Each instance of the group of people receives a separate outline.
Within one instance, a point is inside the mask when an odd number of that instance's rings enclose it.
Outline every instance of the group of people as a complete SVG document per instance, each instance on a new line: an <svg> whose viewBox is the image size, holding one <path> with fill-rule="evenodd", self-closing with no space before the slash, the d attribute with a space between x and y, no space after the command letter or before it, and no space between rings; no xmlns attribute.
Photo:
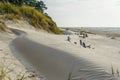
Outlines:
<svg viewBox="0 0 120 80"><path fill-rule="evenodd" d="M86 44L81 40L80 41L80 45L84 47L85 48L86 48Z"/></svg>
<svg viewBox="0 0 120 80"><path fill-rule="evenodd" d="M91 48L91 45L86 46L85 41L84 43L81 39L79 42L79 44L85 48L87 48L85 47ZM67 36L67 41L71 42L71 40L70 36ZM88 36L85 32L83 35L83 38L89 37ZM77 42L74 42L74 44L77 44Z"/></svg>
<svg viewBox="0 0 120 80"><path fill-rule="evenodd" d="M84 48L86 46L84 42L81 40L80 41L80 45L83 45ZM71 42L71 40L70 36L67 36L67 41Z"/></svg>

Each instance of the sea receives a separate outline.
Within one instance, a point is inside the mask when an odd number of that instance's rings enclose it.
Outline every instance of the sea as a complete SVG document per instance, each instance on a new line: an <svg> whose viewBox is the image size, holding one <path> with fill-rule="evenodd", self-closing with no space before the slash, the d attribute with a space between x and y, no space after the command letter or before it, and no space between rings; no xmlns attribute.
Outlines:
<svg viewBox="0 0 120 80"><path fill-rule="evenodd" d="M120 27L82 27L82 29L88 29L95 30L108 31L120 31Z"/></svg>

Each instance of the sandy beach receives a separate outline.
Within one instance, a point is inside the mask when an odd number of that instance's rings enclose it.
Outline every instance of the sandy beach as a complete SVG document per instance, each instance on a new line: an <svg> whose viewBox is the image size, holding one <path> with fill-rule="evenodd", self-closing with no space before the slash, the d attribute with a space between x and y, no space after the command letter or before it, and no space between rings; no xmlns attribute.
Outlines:
<svg viewBox="0 0 120 80"><path fill-rule="evenodd" d="M24 69L29 71L34 72L37 74L36 79L31 78L31 80L45 80L44 76L45 77L49 79L47 80L67 80L68 76L72 71L72 80L81 80L79 79L88 80L119 80L119 75L118 73L120 69L120 63L119 65L120 55L120 41L116 39L112 39L109 37L104 36L100 35L88 34L88 37L84 39L75 34L71 35L69 35L71 39L70 43L69 41L68 43L67 38L68 35L57 35L50 33L48 33L42 30L40 31L31 30L31 28L15 27L18 25L16 24L12 24L9 22L7 23L8 27L25 32L27 34L25 35L19 36L21 35L8 34L4 34L5 37L1 37L1 43L1 44L2 45L6 47L4 48L1 46L1 56L5 57L7 55L2 51L5 51L5 53L9 53L10 58L8 62L18 64L17 66L13 66L17 69L14 71L17 71L24 68ZM79 40L80 40L84 41L86 45L91 45L91 48L85 48L80 45ZM114 72L114 76L113 77L112 72L111 67L112 67ZM16 60L12 60L11 57L14 59ZM76 68L73 68L73 64L74 66ZM3 34L2 32L1 35L2 36ZM1 60L5 59L1 58ZM73 43L76 42L76 44Z"/></svg>
<svg viewBox="0 0 120 80"><path fill-rule="evenodd" d="M65 35L60 35L41 34L39 35L38 33L39 37L40 35L45 35L44 36L43 40L41 37L40 38L32 39L34 38L29 36L29 38L37 42L39 42L43 44L43 43L51 47L53 47L70 53L73 55L78 56L76 57L81 57L91 62L96 64L98 66L105 70L107 72L111 74L112 74L111 67L114 67L115 74L117 77L117 69L118 71L120 66L119 62L119 58L120 54L119 56L120 41L118 40L112 39L109 37L110 38L103 36L99 35L89 34L89 37L85 39L79 38L77 35L70 35L71 39L71 42L67 42L66 39L67 41L67 36ZM79 41L81 39L87 44L85 45L91 45L92 48L91 49L87 48L82 48L84 47L80 46ZM74 44L74 42L77 42L77 44ZM48 35L50 36L48 37L47 35ZM56 42L53 41L58 41ZM35 34L34 36L36 36ZM118 76L117 78L119 78Z"/></svg>
<svg viewBox="0 0 120 80"><path fill-rule="evenodd" d="M0 3L0 80L120 80L120 21L120 15L119 17L120 11L120 0L101 0L103 1L97 0L1 0Z"/></svg>

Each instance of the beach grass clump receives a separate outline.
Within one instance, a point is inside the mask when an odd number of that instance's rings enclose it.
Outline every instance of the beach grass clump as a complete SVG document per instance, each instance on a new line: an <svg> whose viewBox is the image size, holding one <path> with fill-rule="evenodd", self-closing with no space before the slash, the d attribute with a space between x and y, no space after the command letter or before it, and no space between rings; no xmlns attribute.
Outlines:
<svg viewBox="0 0 120 80"><path fill-rule="evenodd" d="M44 14L29 6L27 6L23 5L20 9L21 15L27 19L29 23L35 27L36 28L41 29L42 27L43 26L45 25L41 25L45 23L42 22L43 19L47 20L46 19L45 17ZM47 26L45 26L45 27L46 27Z"/></svg>
<svg viewBox="0 0 120 80"><path fill-rule="evenodd" d="M114 77L114 75L115 74L113 66L111 64L111 72Z"/></svg>
<svg viewBox="0 0 120 80"><path fill-rule="evenodd" d="M9 3L10 2L5 3L1 3L0 1L0 13L3 14L11 14L9 13L15 14L19 14L20 13L18 7Z"/></svg>
<svg viewBox="0 0 120 80"><path fill-rule="evenodd" d="M0 22L0 31L6 31L6 25L4 23Z"/></svg>
<svg viewBox="0 0 120 80"><path fill-rule="evenodd" d="M118 78L120 75L118 68L117 71L116 70L117 73Z"/></svg>
<svg viewBox="0 0 120 80"><path fill-rule="evenodd" d="M1 15L5 15L5 17L3 18L11 20L17 19L21 19L21 17L25 19L26 20L37 29L43 29L49 32L54 32L52 33L60 34L61 32L61 31L57 26L55 22L50 18L52 17L49 17L43 13L39 11L33 7L32 7L25 5L20 6L14 5L10 3L6 2L8 3L4 3L0 2L0 13Z"/></svg>
<svg viewBox="0 0 120 80"><path fill-rule="evenodd" d="M27 80L27 76L25 75L28 73L21 71L23 72L21 72L16 76L15 80Z"/></svg>
<svg viewBox="0 0 120 80"><path fill-rule="evenodd" d="M11 72L12 72L12 70L8 70L8 71L3 67L2 66L0 73L0 80L12 80L8 74Z"/></svg>
<svg viewBox="0 0 120 80"><path fill-rule="evenodd" d="M119 77L120 76L119 69L116 69L116 71L112 65L111 66L111 72L113 76Z"/></svg>
<svg viewBox="0 0 120 80"><path fill-rule="evenodd" d="M0 31L9 31L8 27L5 25L4 21L0 20Z"/></svg>
<svg viewBox="0 0 120 80"><path fill-rule="evenodd" d="M1 14L3 19L10 19L8 20L20 19L20 14L19 7L11 4L9 2L5 3L0 2L0 14Z"/></svg>
<svg viewBox="0 0 120 80"><path fill-rule="evenodd" d="M35 28L39 29L43 29L49 32L53 32L57 34L60 34L61 32L59 28L57 26L53 20L52 22L52 19L48 17L41 12L37 10L32 7L24 5L20 8L20 12L22 13L22 16L26 17L29 23L35 27Z"/></svg>
<svg viewBox="0 0 120 80"><path fill-rule="evenodd" d="M23 71L23 70L19 72L16 74L14 74L14 68L12 69L9 68L3 64L1 64L0 69L0 80L28 80L28 75L26 70ZM9 67L10 67L10 66L9 65Z"/></svg>
<svg viewBox="0 0 120 80"><path fill-rule="evenodd" d="M72 80L72 73L69 73L68 78L68 80Z"/></svg>

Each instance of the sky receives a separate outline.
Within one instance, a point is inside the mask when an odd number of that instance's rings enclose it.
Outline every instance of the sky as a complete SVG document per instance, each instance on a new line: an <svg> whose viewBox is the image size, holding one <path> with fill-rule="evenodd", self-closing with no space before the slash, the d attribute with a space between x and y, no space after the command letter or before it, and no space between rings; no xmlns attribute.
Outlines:
<svg viewBox="0 0 120 80"><path fill-rule="evenodd" d="M46 11L52 18L56 23L57 23L58 27L120 27L120 0L44 0L44 2L48 8Z"/></svg>

